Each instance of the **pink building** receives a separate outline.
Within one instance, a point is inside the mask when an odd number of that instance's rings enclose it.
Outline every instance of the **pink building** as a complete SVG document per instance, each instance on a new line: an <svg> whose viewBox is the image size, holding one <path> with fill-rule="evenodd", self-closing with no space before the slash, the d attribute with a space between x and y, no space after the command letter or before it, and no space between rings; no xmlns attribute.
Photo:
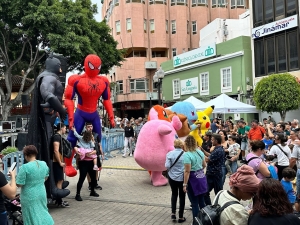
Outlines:
<svg viewBox="0 0 300 225"><path fill-rule="evenodd" d="M109 75L112 82L116 82L116 88L114 94L114 106L117 115L123 117L125 113L136 118L140 116L144 117L147 113L152 104L157 104L158 95L153 83L153 75L162 62L169 60L174 56L199 47L200 34L200 30L216 18L231 19L237 19L240 14L246 11L248 4L248 0L102 0L103 5L102 12L103 17L111 28L112 34L118 43L118 49L127 49L126 60L121 67L116 67L112 69Z"/></svg>

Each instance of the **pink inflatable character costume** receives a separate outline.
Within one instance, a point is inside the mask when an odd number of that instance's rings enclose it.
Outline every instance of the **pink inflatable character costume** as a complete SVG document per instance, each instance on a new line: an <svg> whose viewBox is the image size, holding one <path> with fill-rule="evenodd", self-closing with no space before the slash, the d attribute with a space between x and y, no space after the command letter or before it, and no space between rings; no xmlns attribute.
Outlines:
<svg viewBox="0 0 300 225"><path fill-rule="evenodd" d="M134 157L137 163L146 170L151 171L151 181L154 186L162 186L167 185L168 181L161 173L166 170L165 166L166 154L170 151L174 149L174 142L176 134L176 130L180 129L182 125L178 117L174 116L171 123L164 120L151 120L146 123L142 128L139 134L139 137L136 146Z"/></svg>

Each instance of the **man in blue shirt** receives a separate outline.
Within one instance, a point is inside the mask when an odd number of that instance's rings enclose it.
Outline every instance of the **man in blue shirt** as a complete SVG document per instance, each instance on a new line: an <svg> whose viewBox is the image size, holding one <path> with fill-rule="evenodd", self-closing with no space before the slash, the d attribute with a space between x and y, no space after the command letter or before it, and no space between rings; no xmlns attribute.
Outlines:
<svg viewBox="0 0 300 225"><path fill-rule="evenodd" d="M221 144L221 136L218 134L212 134L212 136L211 141L214 149L211 153L208 158L206 174L207 179L208 191L205 195L204 197L206 206L207 205L211 205L210 192L213 188L214 189L215 195L221 190L223 189L222 176L222 167L224 164L225 156L225 152L223 147Z"/></svg>
<svg viewBox="0 0 300 225"><path fill-rule="evenodd" d="M218 119L214 118L211 124L211 129L212 133L216 133L216 132L218 128L217 124L217 120Z"/></svg>

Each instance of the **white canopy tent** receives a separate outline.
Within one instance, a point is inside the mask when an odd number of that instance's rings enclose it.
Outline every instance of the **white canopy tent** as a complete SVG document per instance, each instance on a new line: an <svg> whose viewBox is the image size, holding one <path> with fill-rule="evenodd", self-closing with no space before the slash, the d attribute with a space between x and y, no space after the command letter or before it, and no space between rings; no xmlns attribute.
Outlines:
<svg viewBox="0 0 300 225"><path fill-rule="evenodd" d="M191 96L185 100L184 101L184 102L188 102L192 103L195 107L199 105L204 104L204 102L200 100L193 96Z"/></svg>
<svg viewBox="0 0 300 225"><path fill-rule="evenodd" d="M210 106L214 105L215 107L213 113L258 113L258 112L255 106L249 105L238 101L230 97L225 94L222 94L216 98L209 101L203 104L195 106L196 108L196 110L204 110L209 106Z"/></svg>

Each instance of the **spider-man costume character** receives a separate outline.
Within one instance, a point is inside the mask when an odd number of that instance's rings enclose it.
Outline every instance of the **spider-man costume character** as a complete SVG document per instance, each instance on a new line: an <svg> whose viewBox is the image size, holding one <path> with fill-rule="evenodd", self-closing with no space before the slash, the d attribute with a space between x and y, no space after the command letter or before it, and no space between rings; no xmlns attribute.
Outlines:
<svg viewBox="0 0 300 225"><path fill-rule="evenodd" d="M100 118L97 111L97 103L99 98L102 97L104 106L108 114L110 123L113 128L115 126L114 119L112 104L110 98L110 84L108 80L105 76L99 76L100 71L102 62L100 58L96 55L90 54L85 59L84 63L84 67L85 73L81 75L74 75L70 76L68 80L68 84L64 93L65 97L64 103L67 109L68 114L69 118L69 124L70 130L74 125L77 132L81 133L86 122L92 123L93 127L93 131L97 133L101 140L101 125ZM66 167L65 170L66 175L71 177L76 175L77 171L73 168L72 163L73 156L68 159L65 158ZM68 136L68 139L72 144L73 147L75 147L77 139L71 129ZM78 97L78 103L77 108L74 115L74 104L73 99L76 93ZM73 155L75 153L73 150Z"/></svg>

